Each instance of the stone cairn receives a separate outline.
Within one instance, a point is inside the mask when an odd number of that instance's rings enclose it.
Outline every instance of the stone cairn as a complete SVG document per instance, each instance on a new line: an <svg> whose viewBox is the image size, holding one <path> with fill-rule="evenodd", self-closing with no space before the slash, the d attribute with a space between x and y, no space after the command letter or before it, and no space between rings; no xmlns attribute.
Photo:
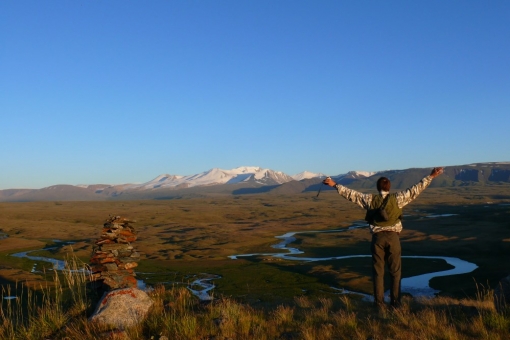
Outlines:
<svg viewBox="0 0 510 340"><path fill-rule="evenodd" d="M120 216L110 216L104 224L101 236L96 242L90 262L91 275L90 279L93 284L98 290L107 291L122 288L136 288L137 284L136 275L133 268L137 267L140 255L131 244L137 239L136 233L130 223L134 222Z"/></svg>

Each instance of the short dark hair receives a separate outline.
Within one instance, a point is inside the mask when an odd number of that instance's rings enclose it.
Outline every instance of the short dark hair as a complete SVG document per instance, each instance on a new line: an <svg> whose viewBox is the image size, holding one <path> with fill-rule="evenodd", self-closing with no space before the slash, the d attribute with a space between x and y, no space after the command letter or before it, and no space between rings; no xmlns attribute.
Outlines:
<svg viewBox="0 0 510 340"><path fill-rule="evenodd" d="M382 177L378 179L377 184L377 190L380 191L390 191L391 183L389 179L385 177Z"/></svg>

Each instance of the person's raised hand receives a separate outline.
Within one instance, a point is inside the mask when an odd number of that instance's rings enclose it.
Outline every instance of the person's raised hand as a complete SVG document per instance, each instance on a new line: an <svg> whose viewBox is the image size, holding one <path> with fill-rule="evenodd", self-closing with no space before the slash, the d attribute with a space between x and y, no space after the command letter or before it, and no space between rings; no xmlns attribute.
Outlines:
<svg viewBox="0 0 510 340"><path fill-rule="evenodd" d="M431 171L430 175L433 179L434 178L438 176L444 172L444 168L442 167L436 167Z"/></svg>
<svg viewBox="0 0 510 340"><path fill-rule="evenodd" d="M331 187L333 187L336 185L336 181L335 183L331 178L332 177L327 177L322 183Z"/></svg>

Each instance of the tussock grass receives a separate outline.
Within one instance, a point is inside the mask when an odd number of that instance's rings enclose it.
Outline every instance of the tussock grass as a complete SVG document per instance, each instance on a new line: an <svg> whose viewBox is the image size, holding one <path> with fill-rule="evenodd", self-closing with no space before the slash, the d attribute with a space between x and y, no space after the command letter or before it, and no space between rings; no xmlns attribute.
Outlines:
<svg viewBox="0 0 510 340"><path fill-rule="evenodd" d="M0 311L0 339L39 339L46 338L59 331L74 317L83 314L89 308L90 304L86 291L87 273L75 257L67 261L67 268L60 273L56 271L53 272L53 281L41 283L38 289L32 289L33 285L28 286L23 283L16 283L15 288L9 285L2 288L2 305ZM4 297L15 297L16 298L4 300Z"/></svg>
<svg viewBox="0 0 510 340"><path fill-rule="evenodd" d="M432 284L445 295L431 299L406 299L402 309L375 312L370 304L355 296L335 295L328 287L335 286L370 293L370 260L359 259L305 263L248 258L241 260L229 260L228 255L258 252L274 252L275 236L292 231L330 230L348 227L352 222L363 218L363 211L332 192L324 192L318 200L308 193L290 196L262 195L231 197L209 197L185 200L110 202L40 202L0 204L2 231L10 236L0 241L0 279L7 283L2 290L3 296L18 295L16 300L3 300L0 315L0 339L99 339L103 338L158 339L163 336L170 339L510 339L510 309L501 314L495 313L491 288L510 272L510 264L501 260L510 250L507 227L510 208L494 198L502 188L447 190L430 188L406 210L405 229L401 236L404 255L448 255L476 263L479 267L474 273L434 278ZM86 288L87 276L77 268L58 273L51 272L52 281L44 282L42 275L29 272L34 262L7 256L11 252L38 248L55 243L54 239L78 241L72 245L51 251L51 257L64 258L68 247L80 260L89 261L93 241L99 236L102 222L110 213L136 218L139 237L135 246L144 257L137 272L155 272L154 278L145 282L153 285L157 282L185 282L186 275L205 272L222 276L216 283L216 299L206 305L181 286L157 286L150 294L155 301L149 316L139 325L121 332L91 324L87 320L97 302ZM333 256L368 253L370 236L367 230L356 229L340 233L305 233L297 235L294 245L305 252L305 256ZM437 261L404 259L404 276L417 275L430 269L447 269L446 265ZM445 218L425 218L430 214L456 214ZM487 286L473 284L473 281L487 281Z"/></svg>
<svg viewBox="0 0 510 340"><path fill-rule="evenodd" d="M302 290L319 290L328 285L366 293L371 291L371 260L362 258L308 263L275 260L271 258L246 258L231 260L229 256L238 254L283 252L271 247L280 241L274 237L289 232L300 232L291 246L303 251L302 257L328 257L357 254L370 254L370 234L366 228L324 233L306 232L344 229L364 218L363 210L332 191L325 191L318 200L313 192L293 195L216 195L190 199L167 200L84 202L40 202L0 203L0 231L10 237L0 240L0 282L26 281L21 276L31 276L35 282L40 279L30 271L33 261L8 256L14 252L37 249L54 245L56 240L76 242L71 246L59 244L54 250L39 250L31 254L61 259L71 252L85 262L89 260L94 241L100 236L103 221L110 214L126 216L137 220L135 226L139 237L135 245L142 258L137 271L157 273L180 272L184 275L205 272L220 275L223 279L217 284L217 291L222 294L237 297L246 296L246 302L266 299L268 295L291 298ZM479 269L469 274L433 278L433 288L453 297L474 296L475 290L473 279L479 282L488 281L493 287L510 272L510 262L500 261L510 250L507 227L510 214L505 188L497 185L480 188L429 188L404 211L404 230L401 235L402 251L404 255L431 255L457 257L476 264ZM403 277L449 269L447 264L437 260L403 258ZM169 282L171 278L154 277L145 283ZM426 218L430 215L451 214L447 217ZM265 275L251 275L247 281L247 270ZM38 269L47 265L40 262ZM23 269L22 274L12 269Z"/></svg>
<svg viewBox="0 0 510 340"><path fill-rule="evenodd" d="M304 296L296 296L292 304L280 305L273 309L258 309L230 298L220 297L209 303L201 302L184 287L157 285L149 294L154 301L147 318L137 325L123 330L116 330L90 323L88 319L94 299L86 289L87 278L85 273L78 268L76 261L72 262L73 269L69 268L60 275L55 273L53 286L41 287L39 292L23 291L21 295L28 300L6 300L0 312L0 339L161 339L298 339L309 340L342 339L505 339L510 338L510 313L498 314L495 310L490 289L482 287L476 299L457 300L450 298L413 299L407 296L404 300L402 308L375 311L370 303L344 295L335 295L314 299ZM12 291L4 291L4 296L11 295Z"/></svg>

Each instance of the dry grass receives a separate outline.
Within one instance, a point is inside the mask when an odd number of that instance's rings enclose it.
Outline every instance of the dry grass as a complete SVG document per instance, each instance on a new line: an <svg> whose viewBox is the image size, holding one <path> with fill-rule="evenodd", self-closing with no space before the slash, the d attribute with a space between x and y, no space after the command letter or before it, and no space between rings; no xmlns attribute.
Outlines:
<svg viewBox="0 0 510 340"><path fill-rule="evenodd" d="M71 245L52 251L51 256L62 259L70 252L86 263L90 257L93 241L100 235L102 223L110 214L135 218L139 238L134 246L143 254L139 270L164 274L148 279L150 284L165 281L184 281L182 277L203 272L222 275L215 283L217 302L207 305L201 304L184 289L159 287L153 294L157 302L152 314L143 324L129 332L133 338L157 338L161 335L177 339L235 338L258 339L416 339L504 339L508 334L508 317L495 313L485 293L510 271L510 263L499 260L509 253L508 230L510 207L498 205L507 201L497 199L500 188L483 188L429 189L405 210L404 231L401 235L403 255L432 255L457 257L476 263L479 267L474 273L434 279L431 286L444 292L444 296L429 300L410 300L403 310L374 314L370 306L354 297L337 296L328 286L335 286L370 293L370 260L358 259L303 264L289 261L265 261L261 258L227 259L228 255L258 252L278 252L270 246L278 242L274 236L293 231L320 230L344 228L363 218L363 211L332 192L322 192L320 199L314 199L314 193L290 196L260 195L231 197L223 196L183 200L153 201L0 203L0 231L9 235L8 239L0 240L0 278L5 289L12 289L16 283L29 281L42 285L47 276L29 272L33 262L12 258L9 253L52 245L54 239L76 241ZM81 307L70 308L66 297L60 310L44 311L33 310L30 318L24 311L23 318L14 329L3 305L4 325L0 338L30 338L29 333L38 330L50 338L93 339L107 330L93 328L86 322L87 298L83 295ZM340 233L298 234L294 246L304 250L307 256L333 256L368 253L370 236L367 230L359 229ZM404 277L445 267L433 261L404 261ZM443 218L426 218L427 214L453 214L457 215ZM48 296L55 293L53 278L47 286ZM475 282L485 282L482 290ZM35 318L45 325L37 325Z"/></svg>
<svg viewBox="0 0 510 340"><path fill-rule="evenodd" d="M0 252L6 252L20 249L41 248L45 246L45 243L39 240L33 239L27 239L19 237L11 237L4 239L0 240Z"/></svg>
<svg viewBox="0 0 510 340"><path fill-rule="evenodd" d="M318 200L313 193L288 196L262 195L230 196L218 196L195 199L155 201L53 202L0 203L0 219L1 231L10 237L0 241L0 255L16 251L41 248L42 244L52 244L54 239L77 242L52 253L51 257L64 258L69 252L86 262L90 256L93 242L100 234L102 222L111 214L127 216L138 221L135 226L139 234L136 247L142 254L141 271L183 271L185 267L188 273L210 270L231 282L239 280L250 260L251 264L257 259L228 260L228 255L258 252L276 252L271 246L278 242L274 237L291 231L328 230L345 228L364 216L361 209L332 192L323 192ZM472 295L477 291L473 281L488 282L493 286L510 272L510 263L500 263L499 258L510 251L507 232L509 208L498 204L506 202L499 187L472 187L448 189L428 188L418 199L405 209L404 231L401 235L403 255L432 255L457 257L476 263L480 268L470 275L459 275L454 283L447 277L434 280L435 288L457 296ZM266 269L270 266L320 280L322 284L340 286L369 293L371 289L370 276L370 263L364 260L321 262L308 266L295 262L291 264L284 261L264 261ZM305 256L333 256L369 253L370 234L365 228L338 233L311 233L297 234L296 246L305 252ZM404 260L404 276L420 274L432 269L440 269L441 263ZM11 268L22 269L30 276L26 261L17 261L11 257L0 256L0 270ZM233 294L228 285L219 283L218 288L223 293ZM442 218L426 218L428 214L457 214ZM4 272L4 279L9 279L8 272Z"/></svg>
<svg viewBox="0 0 510 340"><path fill-rule="evenodd" d="M47 292L39 303L40 307L31 309L23 315L19 314L13 304L3 308L0 317L0 338L5 339L110 339L120 338L141 339L159 339L163 337L170 339L347 339L506 339L510 336L510 315L496 313L488 300L467 300L459 301L448 299L405 300L402 308L397 310L388 309L376 312L370 304L344 296L328 299L312 300L297 296L293 305L280 305L271 310L260 310L227 298L219 298L208 304L201 303L184 288L158 286L149 294L155 302L146 319L136 326L121 331L87 322L90 301L85 294L83 275L70 272L63 282L56 278L57 288ZM492 293L488 291L478 295L487 297Z"/></svg>
<svg viewBox="0 0 510 340"><path fill-rule="evenodd" d="M16 291L11 291L11 285L2 291L2 307L0 311L0 339L45 339L57 333L75 318L84 315L90 304L85 288L87 277L81 264L75 259L71 259L66 270L60 275L54 271L52 282L42 282L37 289L32 289L23 282L16 286ZM15 299L4 300L4 297L16 296Z"/></svg>

